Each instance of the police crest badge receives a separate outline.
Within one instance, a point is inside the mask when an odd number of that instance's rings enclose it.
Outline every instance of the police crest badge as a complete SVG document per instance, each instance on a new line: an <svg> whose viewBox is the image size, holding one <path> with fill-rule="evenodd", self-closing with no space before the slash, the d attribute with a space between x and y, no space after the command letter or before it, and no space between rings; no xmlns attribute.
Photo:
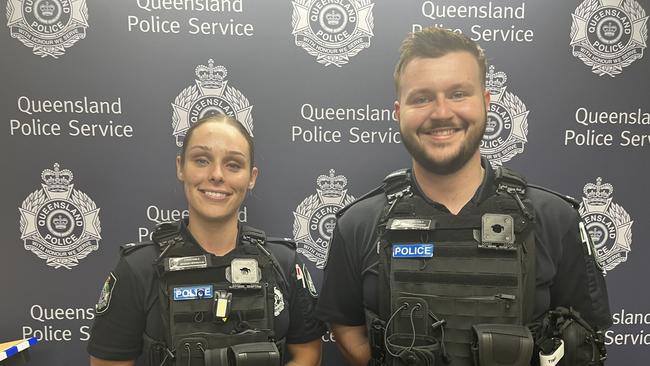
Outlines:
<svg viewBox="0 0 650 366"><path fill-rule="evenodd" d="M60 164L54 163L54 170L48 169L43 170L41 176L43 181L42 188L31 193L23 202L19 209L20 215L20 230L25 249L31 251L40 258L46 260L47 265L57 268L71 268L78 265L79 261L98 249L101 229L99 218L99 209L91 199L84 193L74 188L72 171L65 169L60 169Z"/></svg>
<svg viewBox="0 0 650 366"><path fill-rule="evenodd" d="M374 22L372 13L373 3L369 0L296 0L292 2L294 10L292 17L292 33L295 37L295 44L303 49L316 58L317 62L326 66L333 65L340 67L348 62L350 58L354 56L363 49L369 47L373 32Z"/></svg>
<svg viewBox="0 0 650 366"><path fill-rule="evenodd" d="M213 115L221 114L237 119L253 137L253 122L251 111L253 107L241 92L228 84L226 78L228 74L227 69L222 65L214 66L214 60L208 59L208 65L198 65L195 69L196 77L195 84L186 88L177 96L172 104L173 113L172 120L173 134L176 138L176 146L181 147L187 130L199 119Z"/></svg>
<svg viewBox="0 0 650 366"><path fill-rule="evenodd" d="M490 94L491 100L487 116L485 132L480 147L481 153L490 161L493 166L499 166L509 161L515 156L524 151L524 146L527 141L528 128L527 117L529 113L524 103L514 94L506 90L507 74L501 71L495 72L495 66L490 65L489 70L486 74L486 88Z"/></svg>
<svg viewBox="0 0 650 366"><path fill-rule="evenodd" d="M324 268L328 251L330 239L336 223L336 211L354 201L354 196L348 195L346 190L347 180L343 175L335 175L335 169L329 169L329 175L320 175L316 181L318 188L317 193L304 199L294 212L293 236L298 245L297 252L303 255L310 261L315 263L318 269Z"/></svg>
<svg viewBox="0 0 650 366"><path fill-rule="evenodd" d="M613 77L621 73L623 69L642 57L647 41L647 17L645 11L636 0L584 0L576 9L572 15L573 20L570 33L572 54L579 59L586 65L591 67L592 72L600 76L607 75Z"/></svg>
<svg viewBox="0 0 650 366"><path fill-rule="evenodd" d="M585 230L591 239L596 252L595 256L600 266L605 273L612 270L621 263L627 261L628 254L631 250L632 233L631 229L633 222L624 208L612 200L613 186L608 183L603 183L602 177L598 177L595 183L587 183L583 188L584 196L579 208L579 212L586 226Z"/></svg>

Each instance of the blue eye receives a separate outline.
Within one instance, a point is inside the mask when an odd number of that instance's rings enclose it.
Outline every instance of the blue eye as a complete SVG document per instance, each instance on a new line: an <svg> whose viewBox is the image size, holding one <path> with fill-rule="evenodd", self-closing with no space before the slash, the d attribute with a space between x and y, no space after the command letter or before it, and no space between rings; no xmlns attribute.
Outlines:
<svg viewBox="0 0 650 366"><path fill-rule="evenodd" d="M432 99L427 96L419 96L415 98L414 101L415 104L424 104L430 102L431 100Z"/></svg>
<svg viewBox="0 0 650 366"><path fill-rule="evenodd" d="M462 91L457 91L453 93L452 96L453 99L460 99L465 97L467 95Z"/></svg>
<svg viewBox="0 0 650 366"><path fill-rule="evenodd" d="M201 166L205 166L209 164L209 160L208 160L204 158L198 158L194 159L194 161L197 165Z"/></svg>

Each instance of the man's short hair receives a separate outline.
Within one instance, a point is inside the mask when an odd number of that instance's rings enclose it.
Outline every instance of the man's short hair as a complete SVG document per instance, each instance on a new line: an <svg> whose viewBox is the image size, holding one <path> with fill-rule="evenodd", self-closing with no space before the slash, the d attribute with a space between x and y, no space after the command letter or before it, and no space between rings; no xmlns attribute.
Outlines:
<svg viewBox="0 0 650 366"><path fill-rule="evenodd" d="M480 46L465 35L440 28L432 27L428 27L416 32L410 33L408 37L402 42L400 49L400 57L394 71L394 80L397 93L399 93L400 87L399 80L402 73L409 62L416 58L438 58L446 55L451 52L464 51L468 52L474 56L478 63L481 85L485 88L485 78L487 66L484 51Z"/></svg>

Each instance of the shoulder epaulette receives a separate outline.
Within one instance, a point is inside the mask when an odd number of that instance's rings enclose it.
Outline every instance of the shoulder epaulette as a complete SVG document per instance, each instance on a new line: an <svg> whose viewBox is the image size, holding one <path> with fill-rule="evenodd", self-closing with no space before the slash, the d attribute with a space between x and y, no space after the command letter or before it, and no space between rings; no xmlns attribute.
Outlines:
<svg viewBox="0 0 650 366"><path fill-rule="evenodd" d="M495 181L497 185L497 191L507 191L511 190L515 192L524 195L527 186L527 182L525 178L521 175L512 170L502 166L495 167Z"/></svg>
<svg viewBox="0 0 650 366"><path fill-rule="evenodd" d="M264 245L266 242L266 236L264 231L245 225L241 225L241 240L248 243L253 244L257 244Z"/></svg>
<svg viewBox="0 0 650 366"><path fill-rule="evenodd" d="M578 209L581 203L574 198L570 196L557 192L545 187L537 185L529 184L528 186L532 188L538 189L552 194L557 196L561 198L567 202L571 205L576 209Z"/></svg>
<svg viewBox="0 0 650 366"><path fill-rule="evenodd" d="M265 241L269 243L280 244L286 246L292 249L296 249L297 245L295 241L293 239L289 238L271 237L267 237Z"/></svg>
<svg viewBox="0 0 650 366"><path fill-rule="evenodd" d="M120 251L121 255L128 255L136 251L145 247L154 245L154 243L152 242L143 242L139 243L131 243L125 244L120 246Z"/></svg>
<svg viewBox="0 0 650 366"><path fill-rule="evenodd" d="M152 241L162 248L163 247L167 247L173 244L182 242L183 238L180 232L180 222L175 222L173 223L163 223L156 226L152 235Z"/></svg>

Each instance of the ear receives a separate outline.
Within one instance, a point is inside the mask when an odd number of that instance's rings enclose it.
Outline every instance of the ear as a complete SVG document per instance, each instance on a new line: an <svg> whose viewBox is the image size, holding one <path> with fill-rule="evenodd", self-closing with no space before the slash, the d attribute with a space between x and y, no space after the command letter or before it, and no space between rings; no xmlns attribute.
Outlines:
<svg viewBox="0 0 650 366"><path fill-rule="evenodd" d="M181 158L180 155L176 157L176 171L177 179L181 181L184 181L184 178Z"/></svg>
<svg viewBox="0 0 650 366"><path fill-rule="evenodd" d="M395 100L394 105L394 116L397 124L399 125L400 119L400 104L398 100Z"/></svg>
<svg viewBox="0 0 650 366"><path fill-rule="evenodd" d="M484 99L486 111L486 113L489 112L490 108L490 104L491 98L489 90L485 89L484 92Z"/></svg>
<svg viewBox="0 0 650 366"><path fill-rule="evenodd" d="M251 171L251 177L249 182L248 189L251 190L254 188L258 174L258 172L259 172L257 167L253 167Z"/></svg>

